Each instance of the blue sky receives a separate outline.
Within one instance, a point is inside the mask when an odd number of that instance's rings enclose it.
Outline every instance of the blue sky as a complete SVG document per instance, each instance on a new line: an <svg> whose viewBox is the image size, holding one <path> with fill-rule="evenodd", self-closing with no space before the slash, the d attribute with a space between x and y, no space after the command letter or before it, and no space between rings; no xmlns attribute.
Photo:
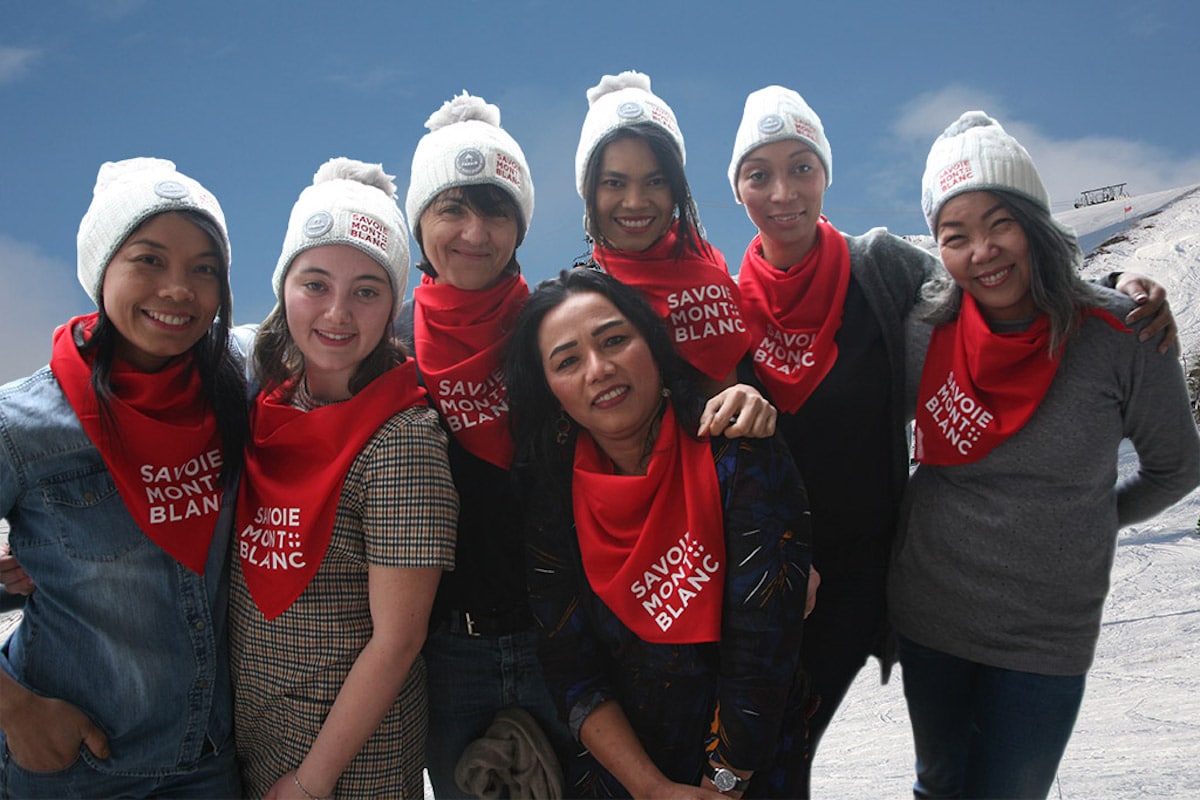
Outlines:
<svg viewBox="0 0 1200 800"><path fill-rule="evenodd" d="M231 227L236 322L259 321L274 303L269 284L292 203L323 160L341 155L382 163L405 192L411 156L429 114L463 88L501 106L503 126L523 145L538 194L532 227L519 256L530 282L549 276L583 252L582 205L574 190L573 160L589 88L604 74L634 68L651 75L654 90L674 108L687 142L689 178L710 237L735 267L754 230L732 197L725 173L746 93L775 82L798 90L822 118L832 147L834 180L824 207L833 224L853 234L881 224L896 233L925 233L918 207L920 177L929 143L961 111L980 107L998 118L1031 150L1058 209L1067 209L1080 190L1122 181L1134 195L1200 182L1199 6L1192 0L1169 2L826 2L515 2L335 3L68 1L51 4L3 0L0 14L0 382L19 377L46 363L52 327L93 307L75 278L75 235L101 162L139 155L168 157L219 196Z"/></svg>

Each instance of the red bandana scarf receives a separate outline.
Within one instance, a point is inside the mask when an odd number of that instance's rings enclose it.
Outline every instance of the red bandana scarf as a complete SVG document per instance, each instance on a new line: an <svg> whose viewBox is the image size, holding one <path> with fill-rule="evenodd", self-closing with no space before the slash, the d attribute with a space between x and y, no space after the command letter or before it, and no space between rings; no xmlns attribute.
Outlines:
<svg viewBox="0 0 1200 800"><path fill-rule="evenodd" d="M597 245L592 254L603 270L625 284L639 289L667 325L670 336L679 354L691 365L714 380L723 381L732 373L750 345L750 334L742 320L740 291L728 272L723 256L709 244L705 255L687 252L676 261L673 254L678 240L678 220L667 232L647 250L639 252L610 249Z"/></svg>
<svg viewBox="0 0 1200 800"><path fill-rule="evenodd" d="M252 446L248 446L237 511L238 551L249 592L267 620L274 619L294 602L314 577L330 542L337 507L346 473L368 439L394 414L425 402L425 392L417 385L415 361L409 360L383 374L352 398L306 412L283 402L292 384L259 395L251 412Z"/></svg>
<svg viewBox="0 0 1200 800"><path fill-rule="evenodd" d="M970 293L964 293L958 319L935 327L928 349L919 389L916 415L914 455L923 464L950 466L975 463L1024 426L1038 408L1056 374L1061 358L1061 351L1053 358L1048 358L1049 318L1041 313L1025 331L993 333ZM1096 316L1118 330L1128 330L1108 312L1094 308L1084 310L1084 316Z"/></svg>
<svg viewBox="0 0 1200 800"><path fill-rule="evenodd" d="M646 642L681 644L718 641L720 634L725 558L723 510L710 444L693 440L682 432L668 403L646 476L613 475L611 463L585 431L577 439L573 479L573 507L583 566L592 589L627 627Z"/></svg>
<svg viewBox="0 0 1200 800"><path fill-rule="evenodd" d="M414 341L418 362L435 405L457 440L471 453L503 469L510 467L514 449L508 426L509 409L503 378L503 357L515 318L529 295L527 284L520 274L504 276L494 287L477 291L469 291L435 282L426 275L414 292Z"/></svg>
<svg viewBox="0 0 1200 800"><path fill-rule="evenodd" d="M203 574L220 509L223 490L218 481L223 462L220 437L215 417L203 398L200 375L190 354L175 359L159 372L146 373L118 360L113 363L112 380L115 396L110 405L112 428L105 426L90 381L93 356L80 354L74 336L78 328L85 342L97 323L98 313L77 317L55 331L50 367L83 428L105 462L123 502L142 532L175 560L198 574Z"/></svg>
<svg viewBox="0 0 1200 800"><path fill-rule="evenodd" d="M755 237L747 249L738 279L743 298L743 308L752 337L751 350L755 372L766 388L769 396L781 411L795 414L833 367L838 355L835 337L842 324L844 304L850 276L850 256L846 240L823 216L818 223L815 245L800 263L785 270L778 269L763 258L761 235Z"/></svg>

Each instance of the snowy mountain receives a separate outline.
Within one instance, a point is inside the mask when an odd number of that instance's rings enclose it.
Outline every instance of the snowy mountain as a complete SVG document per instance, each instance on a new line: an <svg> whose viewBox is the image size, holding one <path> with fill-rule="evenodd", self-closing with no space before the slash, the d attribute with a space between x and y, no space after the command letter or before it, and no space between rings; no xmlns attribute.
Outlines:
<svg viewBox="0 0 1200 800"><path fill-rule="evenodd" d="M1200 357L1200 186L1172 192L1164 192L1062 213L1058 219L1075 228L1089 255L1084 272L1087 277L1092 277L1118 270L1128 270L1148 274L1161 282L1169 291L1170 302L1180 326L1181 339L1185 356ZM1126 207L1134 209L1121 221L1112 218Z"/></svg>

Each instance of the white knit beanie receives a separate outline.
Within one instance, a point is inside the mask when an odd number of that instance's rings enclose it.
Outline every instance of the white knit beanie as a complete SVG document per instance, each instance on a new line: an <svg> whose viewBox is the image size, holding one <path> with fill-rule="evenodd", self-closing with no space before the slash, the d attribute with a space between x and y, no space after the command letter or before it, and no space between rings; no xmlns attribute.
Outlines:
<svg viewBox="0 0 1200 800"><path fill-rule="evenodd" d="M929 153L922 181L922 208L930 230L936 237L936 222L941 209L949 199L961 193L980 190L1001 190L1016 193L1034 202L1049 213L1050 199L1033 162L1025 148L1004 130L1000 123L983 112L978 110L965 112L936 139Z"/></svg>
<svg viewBox="0 0 1200 800"><path fill-rule="evenodd" d="M673 111L663 100L651 93L649 76L635 71L625 71L615 76L606 74L598 84L587 91L589 109L583 124L575 159L577 192L584 199L586 173L590 159L600 141L617 129L641 123L651 123L661 128L671 136L679 151L681 163L686 163L684 140Z"/></svg>
<svg viewBox="0 0 1200 800"><path fill-rule="evenodd" d="M746 98L743 116L736 135L728 176L737 202L742 202L737 189L737 175L743 160L749 153L760 146L778 141L792 139L801 141L811 147L823 165L826 178L826 189L832 184L832 154L820 118L796 91L780 86L771 85L750 93Z"/></svg>
<svg viewBox="0 0 1200 800"><path fill-rule="evenodd" d="M101 305L101 291L105 269L118 249L135 229L151 217L164 212L194 211L209 218L222 237L218 243L227 266L230 260L230 245L223 212L216 198L197 181L177 171L174 163L166 159L143 157L102 164L98 173L91 203L80 223L77 236L77 275L82 286L97 305Z"/></svg>
<svg viewBox="0 0 1200 800"><path fill-rule="evenodd" d="M273 274L272 283L277 298L282 300L283 282L289 267L296 256L308 249L333 244L349 245L367 254L382 266L391 278L395 307L399 309L405 295L409 265L409 234L396 200L394 177L385 173L381 164L370 164L347 158L332 158L322 165L314 175L312 184L302 191L291 212L281 254Z"/></svg>
<svg viewBox="0 0 1200 800"><path fill-rule="evenodd" d="M464 91L445 103L424 123L430 132L423 136L414 152L406 204L408 218L415 230L426 207L443 191L453 187L491 183L509 193L517 204L523 219L523 231L528 231L534 213L534 187L523 151L511 135L500 127L500 109Z"/></svg>

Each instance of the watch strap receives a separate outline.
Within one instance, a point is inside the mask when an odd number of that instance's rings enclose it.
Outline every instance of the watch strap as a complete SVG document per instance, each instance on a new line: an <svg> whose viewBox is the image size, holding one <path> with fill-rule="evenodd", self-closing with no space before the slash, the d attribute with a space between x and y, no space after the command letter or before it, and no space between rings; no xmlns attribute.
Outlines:
<svg viewBox="0 0 1200 800"><path fill-rule="evenodd" d="M743 792L748 789L751 782L751 778L741 778L727 768L714 766L709 760L704 762L704 773L722 793L729 792Z"/></svg>

